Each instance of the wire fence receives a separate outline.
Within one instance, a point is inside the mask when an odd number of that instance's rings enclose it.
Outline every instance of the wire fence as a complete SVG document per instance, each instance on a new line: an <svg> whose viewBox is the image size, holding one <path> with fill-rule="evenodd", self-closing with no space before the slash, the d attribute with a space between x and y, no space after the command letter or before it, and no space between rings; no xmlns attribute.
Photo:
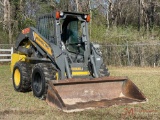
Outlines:
<svg viewBox="0 0 160 120"><path fill-rule="evenodd" d="M104 60L107 65L122 66L156 66L160 66L160 43L138 43L134 44L130 43L129 45L128 41L126 44L122 45L101 45L101 48L103 55Z"/></svg>
<svg viewBox="0 0 160 120"><path fill-rule="evenodd" d="M14 44L0 44L0 49L11 49L9 48L14 47Z"/></svg>
<svg viewBox="0 0 160 120"><path fill-rule="evenodd" d="M127 42L126 44L120 45L100 45L100 49L102 50L103 56L104 61L106 65L117 66L151 66L155 67L156 66L160 66L160 44L159 42L151 43L133 43ZM10 44L0 44L0 49L9 49L14 46L13 44L9 45Z"/></svg>

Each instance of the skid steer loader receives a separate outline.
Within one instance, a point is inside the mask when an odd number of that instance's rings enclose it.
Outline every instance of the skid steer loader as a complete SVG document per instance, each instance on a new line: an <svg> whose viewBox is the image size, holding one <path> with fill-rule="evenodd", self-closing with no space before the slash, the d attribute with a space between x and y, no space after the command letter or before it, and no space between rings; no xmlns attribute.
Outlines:
<svg viewBox="0 0 160 120"><path fill-rule="evenodd" d="M129 103L142 102L146 101L146 97L142 94L135 84L130 81L127 77L109 77L109 72L105 65L103 61L102 54L99 48L99 46L94 44L89 41L88 28L88 24L90 20L90 16L88 14L67 12L54 11L53 13L40 16L37 20L37 26L24 29L19 35L15 44L15 50L12 56L11 67L13 83L14 89L19 92L26 92L32 90L34 95L35 96L41 99L45 99L49 105L56 106L63 110L69 111L76 110L82 110L90 108L103 107L114 105L124 104Z"/></svg>

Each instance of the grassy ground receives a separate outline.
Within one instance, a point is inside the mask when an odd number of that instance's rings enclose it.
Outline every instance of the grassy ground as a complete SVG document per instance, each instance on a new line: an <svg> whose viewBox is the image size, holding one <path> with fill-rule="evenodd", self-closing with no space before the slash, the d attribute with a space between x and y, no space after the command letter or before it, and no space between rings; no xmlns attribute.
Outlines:
<svg viewBox="0 0 160 120"><path fill-rule="evenodd" d="M92 110L87 110L82 112L70 113L65 113L61 111L51 107L47 105L45 101L39 100L37 98L33 97L32 92L26 93L20 93L16 92L13 90L11 77L8 65L0 65L0 119L11 120L20 120L18 119L29 120L35 119L42 120L44 119L48 120L52 119L57 120L68 120L66 119L73 120L77 119L80 120L88 119L95 120L107 120L105 119L111 120L128 119L130 120L135 119L140 120L138 119L159 120L160 118L160 93L159 95L160 89L160 68L149 68L127 67L109 67L112 76L127 76L136 84L149 100L147 103L133 105L115 106L114 106L107 108Z"/></svg>

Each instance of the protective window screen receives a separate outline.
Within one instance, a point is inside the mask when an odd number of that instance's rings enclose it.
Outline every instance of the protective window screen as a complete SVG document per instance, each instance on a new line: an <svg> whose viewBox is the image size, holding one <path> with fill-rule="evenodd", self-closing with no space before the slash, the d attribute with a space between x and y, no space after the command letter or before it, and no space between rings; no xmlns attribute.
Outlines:
<svg viewBox="0 0 160 120"><path fill-rule="evenodd" d="M41 35L47 39L47 40L52 41L54 40L52 40L54 37L54 19L50 17L44 17L40 19L39 20L37 28Z"/></svg>

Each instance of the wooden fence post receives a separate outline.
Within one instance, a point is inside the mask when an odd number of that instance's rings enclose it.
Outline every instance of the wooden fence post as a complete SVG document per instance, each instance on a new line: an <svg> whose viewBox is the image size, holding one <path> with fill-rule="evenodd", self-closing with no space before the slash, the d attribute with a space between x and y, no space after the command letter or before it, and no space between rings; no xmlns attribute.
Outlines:
<svg viewBox="0 0 160 120"><path fill-rule="evenodd" d="M13 53L13 47L11 47L11 56Z"/></svg>
<svg viewBox="0 0 160 120"><path fill-rule="evenodd" d="M128 66L130 66L130 58L128 45L128 40L127 43L127 51L126 49L128 61Z"/></svg>

